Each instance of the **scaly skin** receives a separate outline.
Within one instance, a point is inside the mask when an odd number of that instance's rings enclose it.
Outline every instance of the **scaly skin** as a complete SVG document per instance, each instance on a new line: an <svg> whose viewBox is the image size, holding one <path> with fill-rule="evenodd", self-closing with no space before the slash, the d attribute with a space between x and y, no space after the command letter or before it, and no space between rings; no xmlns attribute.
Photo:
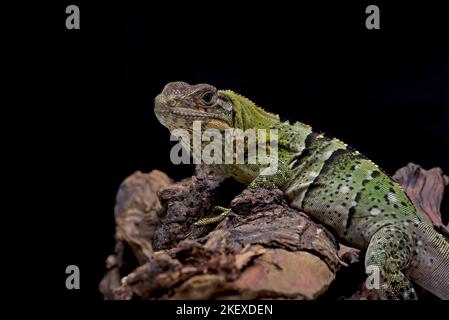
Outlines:
<svg viewBox="0 0 449 320"><path fill-rule="evenodd" d="M259 175L260 164L239 164L211 165L212 170L225 177L232 177L251 188L278 188L283 191L291 207L303 211L325 225L344 242L352 246L366 251L365 265L367 271L376 266L380 272L380 296L385 299L416 299L411 280L443 299L449 299L449 242L421 219L413 205L401 187L388 176L375 164L339 140L314 132L310 126L298 122L293 124L280 121L278 116L265 111L249 100L231 91L220 91L206 83L193 86L183 82L168 83L155 100L155 112L160 122L170 130L178 128L191 129L194 120L202 120L202 128L214 128L218 129L237 128L245 130L249 128L278 129L279 137L278 146L279 164L277 172L270 176ZM222 213L215 218L207 218L197 222L199 226L218 221L226 214Z"/></svg>

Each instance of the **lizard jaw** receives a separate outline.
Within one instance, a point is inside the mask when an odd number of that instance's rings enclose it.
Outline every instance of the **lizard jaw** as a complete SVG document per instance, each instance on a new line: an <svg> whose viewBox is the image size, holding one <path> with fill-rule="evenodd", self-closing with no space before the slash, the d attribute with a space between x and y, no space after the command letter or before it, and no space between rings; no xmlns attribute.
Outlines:
<svg viewBox="0 0 449 320"><path fill-rule="evenodd" d="M227 118L223 115L214 113L210 113L206 111L194 110L189 108L177 107L169 107L165 105L159 105L156 103L155 109L155 113L160 123L167 127L169 130L185 128L183 129L190 129L193 124L193 121L201 121L205 123L210 123L212 128L228 128L232 126Z"/></svg>
<svg viewBox="0 0 449 320"><path fill-rule="evenodd" d="M185 117L198 118L198 120L221 120L225 122L229 121L223 116L222 115L209 112L205 111L205 109L198 111L186 108L172 108L168 111L174 114L183 116Z"/></svg>

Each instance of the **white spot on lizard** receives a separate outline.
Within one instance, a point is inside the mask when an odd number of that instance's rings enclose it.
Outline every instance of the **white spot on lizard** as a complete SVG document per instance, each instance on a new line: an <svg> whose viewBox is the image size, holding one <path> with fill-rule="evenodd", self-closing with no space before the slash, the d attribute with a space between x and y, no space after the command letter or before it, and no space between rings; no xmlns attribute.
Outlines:
<svg viewBox="0 0 449 320"><path fill-rule="evenodd" d="M312 172L309 172L309 176L313 178L318 176L318 173L314 171L310 171Z"/></svg>
<svg viewBox="0 0 449 320"><path fill-rule="evenodd" d="M345 194L349 191L349 187L347 186L342 186L341 188L340 186L339 192Z"/></svg>
<svg viewBox="0 0 449 320"><path fill-rule="evenodd" d="M328 160L329 159L333 152L332 151L328 151L323 154L323 158L324 160Z"/></svg>
<svg viewBox="0 0 449 320"><path fill-rule="evenodd" d="M372 208L370 211L370 214L375 216L379 214L381 212L380 209L376 208Z"/></svg>
<svg viewBox="0 0 449 320"><path fill-rule="evenodd" d="M395 203L399 201L398 200L395 194L393 193L389 193L387 197L388 197L388 199L391 203Z"/></svg>
<svg viewBox="0 0 449 320"><path fill-rule="evenodd" d="M337 213L346 214L348 212L346 208L345 207L341 205L337 205L335 208L335 209Z"/></svg>

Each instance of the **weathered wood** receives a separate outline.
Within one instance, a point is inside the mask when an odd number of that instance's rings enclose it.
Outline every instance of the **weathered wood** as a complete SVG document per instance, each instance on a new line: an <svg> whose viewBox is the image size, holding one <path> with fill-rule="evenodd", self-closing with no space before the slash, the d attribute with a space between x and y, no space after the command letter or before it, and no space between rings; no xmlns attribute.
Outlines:
<svg viewBox="0 0 449 320"><path fill-rule="evenodd" d="M246 190L231 202L232 213L211 232L204 236L193 239L184 239L195 229L190 227L196 219L210 213L215 203L217 189L224 179L214 175L203 166L199 166L195 176L171 185L168 178L161 183L137 173L125 180L118 192L116 210L118 251L108 259L112 266L99 287L107 299L179 299L242 298L277 298L315 299L325 292L333 280L338 269L344 264L338 256L338 246L333 236L322 226L311 221L308 216L289 208L280 190ZM140 265L118 282L117 278L123 265L125 247L130 248ZM159 208L156 222L148 217L148 211L141 208ZM153 231L145 233L137 227L149 220L153 222L144 224ZM159 192L160 204L155 200L156 188L162 188Z"/></svg>
<svg viewBox="0 0 449 320"><path fill-rule="evenodd" d="M224 181L201 165L193 177L174 183L163 173L154 171L149 174L135 173L123 182L118 193L115 213L117 226L116 237L117 243L115 253L107 259L108 271L100 285L100 290L106 299L255 299L263 298L314 299L321 297L332 286L332 297L342 297L342 291L332 283L342 269L356 270L355 279L364 279L363 271L358 268L363 262L356 249L339 245L327 229L311 220L308 216L289 207L280 190L257 189L244 191L230 203L232 211L223 222L206 230L200 230L191 225L199 218L209 214L219 198L233 191L220 189ZM443 226L439 209L445 186L449 180L439 169L425 170L413 164L397 171L394 177L402 186L425 218L440 228ZM359 290L352 295L351 299L377 299L361 285Z"/></svg>
<svg viewBox="0 0 449 320"><path fill-rule="evenodd" d="M152 245L155 231L159 221L158 213L161 208L157 193L162 188L168 186L174 182L164 173L155 169L151 172L146 174L137 172L126 178L120 186L116 198L115 212L116 232L115 236L116 240L115 252L106 259L106 266L109 270L100 283L100 290L106 299L115 299L114 289L120 285L121 279L124 275L122 270L136 267L141 264L144 264L153 253ZM131 251L135 261L130 261L124 258L125 249Z"/></svg>
<svg viewBox="0 0 449 320"><path fill-rule="evenodd" d="M407 166L400 169L395 173L393 177L404 189L423 218L428 222L436 227L444 234L449 235L449 224L445 226L442 221L440 208L444 193L445 186L449 185L449 177L443 174L443 171L438 167L427 170L423 169L421 166L411 163L410 162Z"/></svg>

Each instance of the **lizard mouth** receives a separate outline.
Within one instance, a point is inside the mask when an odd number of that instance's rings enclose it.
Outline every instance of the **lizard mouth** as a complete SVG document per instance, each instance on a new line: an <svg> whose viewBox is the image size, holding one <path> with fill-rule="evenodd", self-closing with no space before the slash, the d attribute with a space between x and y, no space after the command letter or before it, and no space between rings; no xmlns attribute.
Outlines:
<svg viewBox="0 0 449 320"><path fill-rule="evenodd" d="M180 107L171 107L173 108L168 108L168 111L173 114L185 117L193 118L197 118L199 120L220 120L224 122L228 123L229 119L228 119L223 115L208 111L207 111L204 107L202 111L200 107L198 110L188 108Z"/></svg>

